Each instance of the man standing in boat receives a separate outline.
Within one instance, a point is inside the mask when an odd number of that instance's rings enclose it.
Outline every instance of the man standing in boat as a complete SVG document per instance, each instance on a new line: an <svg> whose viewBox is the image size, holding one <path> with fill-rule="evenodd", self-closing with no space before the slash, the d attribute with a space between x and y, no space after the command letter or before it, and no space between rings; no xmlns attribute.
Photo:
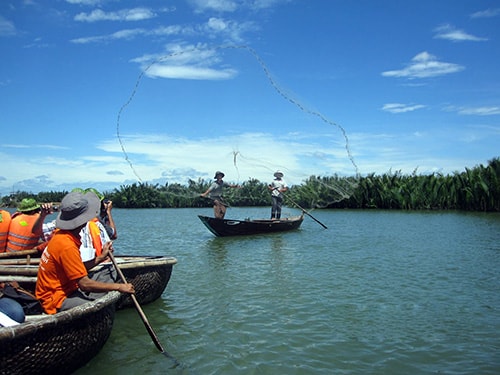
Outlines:
<svg viewBox="0 0 500 375"><path fill-rule="evenodd" d="M214 217L219 219L223 219L225 215L226 211L227 204L225 203L222 195L224 187L236 188L240 188L240 185L231 184L227 183L222 180L225 175L220 171L216 171L214 178L215 180L207 190L207 191L199 195L202 197L206 197L209 194L209 198L213 200Z"/></svg>
<svg viewBox="0 0 500 375"><path fill-rule="evenodd" d="M280 171L276 171L274 174L275 179L268 186L268 188L271 192L272 203L271 218L272 220L276 220L281 218L281 210L284 196L282 194L288 190L288 188L285 182L282 178L285 175Z"/></svg>

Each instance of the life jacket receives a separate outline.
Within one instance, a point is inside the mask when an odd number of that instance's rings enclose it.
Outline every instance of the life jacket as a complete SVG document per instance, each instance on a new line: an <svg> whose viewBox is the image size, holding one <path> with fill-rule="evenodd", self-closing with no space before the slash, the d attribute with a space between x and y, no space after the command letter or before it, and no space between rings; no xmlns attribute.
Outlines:
<svg viewBox="0 0 500 375"><path fill-rule="evenodd" d="M35 248L39 244L40 237L32 233L32 228L39 216L39 212L38 214L29 215L23 214L14 214L11 220L7 242L6 251L9 252L31 249Z"/></svg>
<svg viewBox="0 0 500 375"><path fill-rule="evenodd" d="M11 222L11 216L9 212L4 210L0 210L0 253L2 253L6 251L7 238L8 238L10 222Z"/></svg>
<svg viewBox="0 0 500 375"><path fill-rule="evenodd" d="M98 220L99 219L95 218L88 223L88 227L90 232L91 240L92 238L92 243L96 253L96 256L100 256L102 254L102 250L103 246L100 234L101 233L100 229L97 224Z"/></svg>

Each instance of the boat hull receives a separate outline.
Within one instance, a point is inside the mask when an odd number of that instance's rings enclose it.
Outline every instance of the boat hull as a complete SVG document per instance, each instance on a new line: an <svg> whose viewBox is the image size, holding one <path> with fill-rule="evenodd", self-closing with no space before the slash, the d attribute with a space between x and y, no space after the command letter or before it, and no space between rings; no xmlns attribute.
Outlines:
<svg viewBox="0 0 500 375"><path fill-rule="evenodd" d="M250 235L288 231L298 229L302 223L303 219L303 215L290 218L286 218L278 220L268 220L264 219L256 220L242 220L220 219L199 215L198 216L199 218L206 227L216 236L229 236Z"/></svg>
<svg viewBox="0 0 500 375"><path fill-rule="evenodd" d="M0 328L0 374L14 375L19 374L70 374L90 361L102 348L111 334L114 318L116 304L120 297L120 292L110 292L101 298L69 310L52 315L29 316L26 322L16 326Z"/></svg>
<svg viewBox="0 0 500 375"><path fill-rule="evenodd" d="M134 285L137 301L142 305L152 302L160 297L164 291L171 277L173 266L178 262L174 257L151 256L116 256L115 258L127 281ZM23 260L16 260L17 264L8 264L9 261L0 261L0 281L18 281L21 286L30 291L34 292L36 284L36 278L38 271L38 265L39 259L29 259L30 264L19 264ZM123 294L117 303L117 309L121 309L134 306L133 302L129 295ZM101 266L97 266L94 270L98 270Z"/></svg>

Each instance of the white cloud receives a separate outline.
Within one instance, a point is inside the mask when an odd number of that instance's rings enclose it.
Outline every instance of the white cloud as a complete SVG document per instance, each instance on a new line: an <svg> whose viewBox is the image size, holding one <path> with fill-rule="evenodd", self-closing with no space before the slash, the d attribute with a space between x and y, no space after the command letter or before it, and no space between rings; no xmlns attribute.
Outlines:
<svg viewBox="0 0 500 375"><path fill-rule="evenodd" d="M447 109L452 111L456 111L458 114L463 115L476 115L480 116L499 115L500 113L500 107L498 106L490 106L488 107L484 106L482 107L448 107Z"/></svg>
<svg viewBox="0 0 500 375"><path fill-rule="evenodd" d="M400 113L411 112L420 109L425 108L425 105L412 105L397 103L388 103L383 105L382 110L385 111L392 113Z"/></svg>
<svg viewBox="0 0 500 375"><path fill-rule="evenodd" d="M436 34L433 38L450 40L455 42L466 41L487 41L487 38L477 37L473 35L467 33L462 30L456 29L450 25L442 25L435 29Z"/></svg>
<svg viewBox="0 0 500 375"><path fill-rule="evenodd" d="M100 9L96 9L89 13L80 13L73 18L77 21L84 22L111 21L139 21L153 18L157 16L152 10L148 8L141 8L126 9L113 12L106 12Z"/></svg>
<svg viewBox="0 0 500 375"><path fill-rule="evenodd" d="M500 8L492 8L494 9L489 9L481 11L476 12L471 15L471 18L488 18L493 17L500 16Z"/></svg>
<svg viewBox="0 0 500 375"><path fill-rule="evenodd" d="M131 61L140 63L147 76L152 77L182 79L211 80L230 79L237 75L237 70L226 67L222 68L217 66L221 60L216 50L207 48L203 45L184 45L172 44L167 46L167 52L163 55L145 55Z"/></svg>
<svg viewBox="0 0 500 375"><path fill-rule="evenodd" d="M255 29L255 25L251 22L239 23L231 21L227 21L219 18L211 18L205 23L197 27L176 25L162 26L152 29L137 28L131 29L125 29L117 31L111 34L83 37L72 39L71 42L76 44L103 43L115 40L131 40L137 37L160 36L176 36L174 35L190 36L201 35L212 39L220 36L227 39L230 42L240 42L243 40L242 33Z"/></svg>
<svg viewBox="0 0 500 375"><path fill-rule="evenodd" d="M191 3L194 7L196 12L212 11L225 12L234 12L237 8L237 2L230 0L190 0Z"/></svg>
<svg viewBox="0 0 500 375"><path fill-rule="evenodd" d="M411 79L420 78L426 78L459 72L465 69L463 66L457 64L438 61L435 56L425 51L415 55L405 69L386 71L382 73L382 76L391 77L402 77Z"/></svg>
<svg viewBox="0 0 500 375"><path fill-rule="evenodd" d="M3 144L1 145L3 148L24 149L38 149L59 150L63 150L70 149L67 147L59 146L55 145L37 144L33 145L23 144Z"/></svg>
<svg viewBox="0 0 500 375"><path fill-rule="evenodd" d="M66 0L67 3L79 5L90 5L90 6L94 5L98 5L100 4L102 0Z"/></svg>
<svg viewBox="0 0 500 375"><path fill-rule="evenodd" d="M16 34L16 29L13 22L10 21L0 15L0 37L3 36L11 36Z"/></svg>
<svg viewBox="0 0 500 375"><path fill-rule="evenodd" d="M146 30L139 28L134 29L126 29L120 30L112 34L103 36L95 36L72 39L71 42L77 44L84 44L101 42L105 42L113 40L124 40L122 39L129 40L133 39L137 36L144 35L148 32Z"/></svg>
<svg viewBox="0 0 500 375"><path fill-rule="evenodd" d="M196 180L200 179L211 180L216 169L225 172L227 181L242 183L252 177L262 181L269 181L276 169L284 170L287 183L300 184L311 175L322 176L355 176L355 171L346 154L345 144L337 132L327 133L294 133L278 135L255 133L225 134L209 138L175 138L165 134L124 134L120 136L130 161L126 160L120 143L114 138L105 139L94 149L87 149L88 155L76 155L73 149L57 153L58 157L42 152L26 155L25 150L0 151L0 158L9 167L9 174L0 179L0 195L19 190L36 192L70 190L76 186L85 187L92 186L102 191L106 191L139 181L159 183L187 183L188 179ZM410 174L418 167L420 174L439 170L447 174L484 161L476 151L476 156L450 157L447 148L457 146L450 143L450 132L454 133L453 139L483 148L485 140L493 143L500 135L500 128L475 126L469 129L447 129L422 131L415 129L407 133L389 134L379 133L354 133L349 135L350 143L361 174L373 173L382 174L392 170ZM275 156L279 149L279 159ZM38 163L33 164L34 157Z"/></svg>
<svg viewBox="0 0 500 375"><path fill-rule="evenodd" d="M147 76L153 77L177 79L204 80L217 80L230 79L236 75L236 70L232 69L223 69L219 70L205 67L189 66L175 66L163 64L154 64L147 72Z"/></svg>
<svg viewBox="0 0 500 375"><path fill-rule="evenodd" d="M174 167L181 170L195 169L202 174L191 178L211 178L214 171L218 169L225 171L228 179L241 181L249 178L268 179L276 169L281 169L290 177L286 180L291 183L299 183L312 174L321 175L336 173L354 175L353 168L346 155L345 148L338 135L326 134L308 134L299 142L295 141L296 135L284 135L280 137L264 133L243 133L218 137L198 139L174 138L160 134L139 134L122 136L122 142L134 168L142 179L149 180L157 178L159 171L171 171ZM98 146L104 151L118 155L122 154L122 149L116 140L109 140ZM279 162L276 158L275 150L280 150ZM130 175L130 167L125 171Z"/></svg>
<svg viewBox="0 0 500 375"><path fill-rule="evenodd" d="M281 3L286 3L294 0L256 0L248 1L222 0L189 0L194 9L195 13L200 13L208 11L215 12L227 12L225 13L235 12L241 8L245 8L251 10L256 10L267 9L280 4Z"/></svg>
<svg viewBox="0 0 500 375"><path fill-rule="evenodd" d="M272 174L276 169L284 170L289 184L298 184L311 175L330 175L334 173L354 175L353 168L346 156L345 148L338 134L284 134L278 137L267 133L244 133L240 134L225 134L217 137L197 139L175 138L165 134L147 134L121 135L121 139L130 163L126 159L120 144L114 137L103 141L94 149L89 149L87 155L76 155L73 149L60 152L55 156L45 152L26 155L24 149L0 152L0 156L5 164L10 166L10 170L4 181L0 181L0 194L5 194L13 190L44 191L70 189L77 186L94 186L102 190L109 190L126 183L141 181L167 182L184 184L189 179L212 179L215 170L224 170L227 181L243 182L251 178L267 181L272 178ZM43 181L35 177L39 175L42 170L45 176ZM276 157L275 150L280 150L279 161ZM32 163L34 157L37 161L36 166ZM300 138L300 143L295 139Z"/></svg>
<svg viewBox="0 0 500 375"><path fill-rule="evenodd" d="M233 21L229 20L225 20L221 18L211 17L206 24L201 26L201 33L208 36L212 38L219 36L225 37L234 42L240 42L244 40L242 36L245 32L256 29L255 23L250 22L246 22L240 23Z"/></svg>
<svg viewBox="0 0 500 375"><path fill-rule="evenodd" d="M142 28L129 29L125 29L117 31L111 34L98 36L84 37L73 39L70 42L78 44L97 43L102 43L114 40L131 40L136 37L145 36L166 36L192 33L191 29L184 29L179 26L173 25L172 26L160 27L151 30L147 30Z"/></svg>

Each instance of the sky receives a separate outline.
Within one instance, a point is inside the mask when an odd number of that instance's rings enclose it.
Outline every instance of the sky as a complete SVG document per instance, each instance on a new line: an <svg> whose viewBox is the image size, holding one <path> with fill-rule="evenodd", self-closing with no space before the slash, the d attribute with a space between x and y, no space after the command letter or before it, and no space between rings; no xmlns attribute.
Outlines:
<svg viewBox="0 0 500 375"><path fill-rule="evenodd" d="M1 0L0 5L0 158L0 196L18 192L62 191L92 186L104 192L141 182L160 185L212 179L216 170L224 171L227 182L242 183L251 179L270 182L275 171L282 170L289 185L300 184L310 176L350 176L391 173L414 174L451 174L483 164L500 155L500 2L491 0L352 0L180 0L176 1L58 0Z"/></svg>

